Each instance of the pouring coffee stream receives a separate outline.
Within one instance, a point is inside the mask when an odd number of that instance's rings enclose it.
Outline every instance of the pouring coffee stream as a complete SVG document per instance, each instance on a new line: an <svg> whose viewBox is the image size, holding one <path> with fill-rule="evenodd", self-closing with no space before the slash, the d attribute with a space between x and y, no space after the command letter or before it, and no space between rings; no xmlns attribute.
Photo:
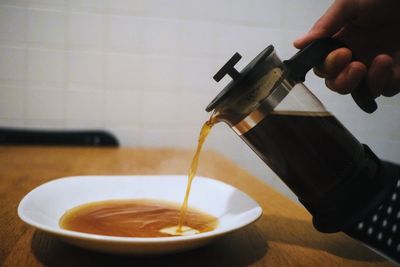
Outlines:
<svg viewBox="0 0 400 267"><path fill-rule="evenodd" d="M197 172L199 159L202 148L205 141L212 128L217 121L217 116L213 112L209 119L204 123L202 127L199 135L197 148L191 163L188 173L188 179L187 186L183 203L180 210L180 215L179 222L178 226L176 230L177 233L182 233L185 218L188 207L188 203L192 182Z"/></svg>

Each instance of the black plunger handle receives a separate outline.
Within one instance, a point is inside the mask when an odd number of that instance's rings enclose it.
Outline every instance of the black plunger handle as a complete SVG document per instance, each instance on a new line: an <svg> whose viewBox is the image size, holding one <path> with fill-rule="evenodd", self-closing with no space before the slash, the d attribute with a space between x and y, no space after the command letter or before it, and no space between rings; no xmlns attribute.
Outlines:
<svg viewBox="0 0 400 267"><path fill-rule="evenodd" d="M329 38L325 38L316 40L298 52L291 58L283 63L289 68L291 77L294 81L304 82L307 72L314 67L322 64L329 53L338 48L346 47L346 45L337 39ZM351 93L352 97L358 106L364 111L368 113L373 113L377 109L377 105L367 86L365 77L361 82L353 92Z"/></svg>
<svg viewBox="0 0 400 267"><path fill-rule="evenodd" d="M235 68L235 66L239 61L242 57L239 53L236 52L228 61L213 77L213 79L217 82L218 82L227 74L234 80L238 79L240 75L239 70L238 72Z"/></svg>

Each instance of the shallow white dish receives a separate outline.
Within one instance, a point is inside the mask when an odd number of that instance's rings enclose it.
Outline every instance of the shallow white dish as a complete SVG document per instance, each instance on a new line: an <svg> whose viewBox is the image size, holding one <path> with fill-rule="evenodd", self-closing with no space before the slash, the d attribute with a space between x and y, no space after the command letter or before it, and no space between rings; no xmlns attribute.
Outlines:
<svg viewBox="0 0 400 267"><path fill-rule="evenodd" d="M181 203L186 189L187 176L169 175L167 176L79 176L62 178L48 182L36 188L26 195L21 201L18 208L18 215L26 223L38 229L55 235L69 243L85 248L98 251L119 254L144 255L156 255L188 250L205 244L228 233L239 229L253 222L262 215L262 209L255 201L245 194L232 186L216 180L204 177L198 177L194 179L189 200L189 205L215 216L219 219L219 225L215 230L190 236L163 237L157 238L139 238L106 236L84 233L62 229L58 226L59 220L66 210L85 203L96 201L114 199L141 199L146 198L172 201Z"/></svg>

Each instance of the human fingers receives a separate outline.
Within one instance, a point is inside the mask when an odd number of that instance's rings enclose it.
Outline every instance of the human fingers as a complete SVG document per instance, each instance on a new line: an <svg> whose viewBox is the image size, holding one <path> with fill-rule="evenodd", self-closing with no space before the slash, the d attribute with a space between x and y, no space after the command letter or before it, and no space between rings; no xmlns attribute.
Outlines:
<svg viewBox="0 0 400 267"><path fill-rule="evenodd" d="M312 27L309 32L294 41L294 46L299 49L304 48L308 44L314 40L325 37L331 37L335 35L340 29L346 25L349 20L353 18L356 12L357 8L357 1L340 0L336 0L327 10L317 21Z"/></svg>
<svg viewBox="0 0 400 267"><path fill-rule="evenodd" d="M353 61L345 67L345 69L340 72L337 76L331 79L326 79L326 84L328 88L341 94L347 94L353 91L358 85L365 76L367 72L366 66L362 63L357 61Z"/></svg>
<svg viewBox="0 0 400 267"><path fill-rule="evenodd" d="M367 85L370 90L372 96L377 97L383 93L385 89L388 95L388 91L392 91L391 88L391 84L390 84L392 80L394 75L393 70L393 59L388 55L383 54L375 57L372 62L368 70L367 79Z"/></svg>
<svg viewBox="0 0 400 267"><path fill-rule="evenodd" d="M335 77L351 62L352 54L351 50L350 50L346 48L339 48L329 53L325 60L323 64L314 68L314 73L318 76L322 78L326 78L331 79Z"/></svg>
<svg viewBox="0 0 400 267"><path fill-rule="evenodd" d="M373 60L369 76L378 77L382 80L387 82L382 82L382 85L377 85L381 88L380 93L384 96L388 97L396 95L400 92L400 67L398 63L395 63L399 60L398 55L395 54L393 57L386 55L380 55ZM378 68L378 71L375 71L376 68ZM370 86L374 86L373 84Z"/></svg>
<svg viewBox="0 0 400 267"><path fill-rule="evenodd" d="M382 95L388 97L394 96L400 92L400 51L396 53L395 53L392 58L394 62L393 63L392 72L393 76L392 77L389 81L386 86L382 91Z"/></svg>

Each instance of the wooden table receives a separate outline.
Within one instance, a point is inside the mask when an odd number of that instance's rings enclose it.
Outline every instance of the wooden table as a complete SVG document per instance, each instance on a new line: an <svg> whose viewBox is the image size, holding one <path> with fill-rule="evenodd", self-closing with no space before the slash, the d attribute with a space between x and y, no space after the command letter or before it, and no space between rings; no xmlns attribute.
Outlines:
<svg viewBox="0 0 400 267"><path fill-rule="evenodd" d="M278 193L267 185L219 154L211 151L206 151L201 155L199 174L224 181L240 189L255 199L263 208L264 214L257 222L218 241L201 248L178 254L154 258L135 258L114 256L89 251L66 244L48 234L36 230L24 224L17 216L17 205L24 195L34 188L45 182L60 177L76 175L102 175L177 174L185 174L194 151L190 150L158 149L112 148L31 147L2 146L0 150L0 265L5 266L391 266L391 264L376 254L343 234L321 234L312 227L310 215L300 206Z"/></svg>

